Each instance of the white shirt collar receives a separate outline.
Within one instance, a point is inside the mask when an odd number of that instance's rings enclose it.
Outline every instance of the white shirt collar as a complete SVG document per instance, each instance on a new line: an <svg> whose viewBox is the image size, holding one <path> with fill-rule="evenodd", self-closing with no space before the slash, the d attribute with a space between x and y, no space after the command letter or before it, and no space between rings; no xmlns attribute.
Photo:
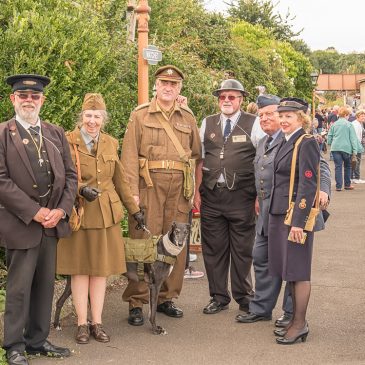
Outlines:
<svg viewBox="0 0 365 365"><path fill-rule="evenodd" d="M222 113L221 114L221 119L224 124L226 123L227 119L230 119L232 123L232 125L235 125L237 122L241 114L241 110L238 110L236 113L231 116L227 116Z"/></svg>
<svg viewBox="0 0 365 365"><path fill-rule="evenodd" d="M285 138L287 142L295 133L301 129L303 128L301 127L300 127L295 130L295 131L288 135L285 135Z"/></svg>
<svg viewBox="0 0 365 365"><path fill-rule="evenodd" d="M98 141L100 133L94 138L87 133L84 127L81 127L80 131L86 145L90 144L92 140Z"/></svg>
<svg viewBox="0 0 365 365"><path fill-rule="evenodd" d="M20 116L16 114L16 118L15 116L16 121L17 121L22 125L24 129L28 130L30 127L34 127L36 126L40 127L41 130L41 125L40 120L38 117L37 123L34 125L31 124L23 120Z"/></svg>

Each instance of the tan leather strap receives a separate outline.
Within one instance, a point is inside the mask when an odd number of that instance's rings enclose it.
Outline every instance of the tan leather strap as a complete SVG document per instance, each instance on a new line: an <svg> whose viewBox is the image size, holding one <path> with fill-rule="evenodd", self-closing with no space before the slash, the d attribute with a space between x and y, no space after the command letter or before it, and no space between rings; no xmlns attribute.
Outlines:
<svg viewBox="0 0 365 365"><path fill-rule="evenodd" d="M186 153L184 149L173 130L172 130L171 126L168 121L165 120L161 114L158 114L157 117L160 123L169 137L177 151L181 160L185 162L189 162L189 158Z"/></svg>
<svg viewBox="0 0 365 365"><path fill-rule="evenodd" d="M79 155L76 144L73 144L73 146L75 154L76 160L76 164L77 170L78 180L81 184L82 181L81 179L81 175L80 162Z"/></svg>
<svg viewBox="0 0 365 365"><path fill-rule="evenodd" d="M294 148L291 165L290 181L289 192L289 208L292 201L293 194L294 190L294 185L295 177L296 165L298 150L298 148L300 144L304 138L314 138L313 136L308 134L305 134L298 138L298 139L295 143ZM317 187L315 199L315 208L319 209L319 199L320 177L320 169L318 166L317 179Z"/></svg>
<svg viewBox="0 0 365 365"><path fill-rule="evenodd" d="M148 168L149 170L156 169L160 169L175 170L184 171L184 163L180 161L166 160L159 160L153 161L149 160L148 163Z"/></svg>

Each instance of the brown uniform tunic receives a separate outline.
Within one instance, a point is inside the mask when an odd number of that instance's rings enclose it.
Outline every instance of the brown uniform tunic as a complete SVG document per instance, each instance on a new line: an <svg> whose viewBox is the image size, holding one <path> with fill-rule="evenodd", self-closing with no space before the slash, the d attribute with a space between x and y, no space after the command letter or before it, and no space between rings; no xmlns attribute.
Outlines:
<svg viewBox="0 0 365 365"><path fill-rule="evenodd" d="M123 241L121 235L120 222L123 217L123 203L132 215L139 211L131 192L122 164L118 157L118 141L105 133L100 133L96 157L88 151L78 127L67 135L67 140L77 145L80 161L82 181L78 188L85 185L101 189L101 195L91 203L84 200L84 214L80 230L72 233L71 237L59 240L57 251L57 272L61 274L80 275L107 276L111 274L122 273L126 271ZM71 153L74 163L76 159L74 151L71 146Z"/></svg>
<svg viewBox="0 0 365 365"><path fill-rule="evenodd" d="M145 210L147 226L153 235L166 233L170 228L173 221L182 222L188 222L188 217L191 207L191 203L183 197L183 175L182 171L167 169L150 170L150 174L153 184L153 188L148 188L144 179L140 177L139 158L145 158L151 161L165 160L180 161L179 154L159 121L158 116L164 117L154 97L150 103L139 106L132 112L124 138L121 158L131 185L132 194L140 197L140 207ZM180 107L176 104L169 118L173 130L189 157L193 159L200 159L201 153L201 146L195 118L189 108ZM177 297L181 293L186 256L186 249L179 256L169 277L163 285L159 297L159 304ZM124 300L130 302L130 307L141 307L143 303L148 303L148 288L144 282L129 282L123 296ZM131 238L147 237L145 233L134 230L135 224L131 224L129 227Z"/></svg>

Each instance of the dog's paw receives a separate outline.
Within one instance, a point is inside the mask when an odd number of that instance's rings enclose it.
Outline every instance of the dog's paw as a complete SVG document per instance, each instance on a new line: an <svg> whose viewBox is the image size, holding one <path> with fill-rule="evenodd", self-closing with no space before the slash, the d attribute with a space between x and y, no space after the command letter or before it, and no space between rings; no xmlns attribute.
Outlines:
<svg viewBox="0 0 365 365"><path fill-rule="evenodd" d="M153 333L153 334L158 335L167 335L168 333L163 327L159 326L158 326L154 329L152 329Z"/></svg>

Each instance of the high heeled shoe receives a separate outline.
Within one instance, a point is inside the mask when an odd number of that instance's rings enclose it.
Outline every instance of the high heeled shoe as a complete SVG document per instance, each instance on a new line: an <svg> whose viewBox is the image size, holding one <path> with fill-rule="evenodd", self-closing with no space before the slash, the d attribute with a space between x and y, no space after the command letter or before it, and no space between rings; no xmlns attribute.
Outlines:
<svg viewBox="0 0 365 365"><path fill-rule="evenodd" d="M309 331L308 325L306 322L306 324L303 328L297 335L290 338L284 337L286 336L276 338L276 340L277 344L286 345L291 345L296 343L299 339L303 342L305 342L307 338Z"/></svg>

